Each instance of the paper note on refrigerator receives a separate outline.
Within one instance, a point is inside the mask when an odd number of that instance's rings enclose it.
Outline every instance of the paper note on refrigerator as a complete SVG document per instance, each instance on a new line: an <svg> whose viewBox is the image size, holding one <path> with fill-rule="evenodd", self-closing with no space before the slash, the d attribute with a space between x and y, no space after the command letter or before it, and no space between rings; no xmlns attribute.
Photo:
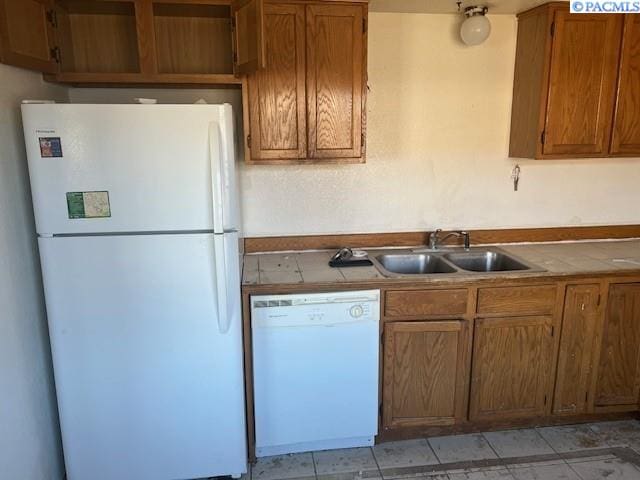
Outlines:
<svg viewBox="0 0 640 480"><path fill-rule="evenodd" d="M92 191L88 192L66 192L69 219L98 218L103 218L111 216L110 204L109 199L109 195L107 191Z"/></svg>

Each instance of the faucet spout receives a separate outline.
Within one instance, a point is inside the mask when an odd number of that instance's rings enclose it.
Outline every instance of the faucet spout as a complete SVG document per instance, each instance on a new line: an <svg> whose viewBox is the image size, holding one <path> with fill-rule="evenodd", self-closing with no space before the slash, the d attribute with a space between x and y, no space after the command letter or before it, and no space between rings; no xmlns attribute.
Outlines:
<svg viewBox="0 0 640 480"><path fill-rule="evenodd" d="M447 240L449 238L453 236L463 239L464 247L466 250L470 249L470 236L469 232L465 231L454 231L447 233L444 237L440 238L440 234L443 232L440 228L429 234L429 248L432 250L437 250L440 244Z"/></svg>

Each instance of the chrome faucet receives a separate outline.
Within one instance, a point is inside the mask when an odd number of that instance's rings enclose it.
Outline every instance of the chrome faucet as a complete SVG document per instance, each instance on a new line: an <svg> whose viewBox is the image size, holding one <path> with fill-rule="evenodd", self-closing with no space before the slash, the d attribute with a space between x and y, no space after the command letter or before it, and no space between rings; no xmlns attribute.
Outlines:
<svg viewBox="0 0 640 480"><path fill-rule="evenodd" d="M439 236L442 231L440 228L429 234L429 248L432 250L437 250L440 244L450 237L455 236L459 238L463 238L464 243L464 247L467 251L470 247L470 237L469 232L465 231L453 231L449 233L442 238L439 238Z"/></svg>

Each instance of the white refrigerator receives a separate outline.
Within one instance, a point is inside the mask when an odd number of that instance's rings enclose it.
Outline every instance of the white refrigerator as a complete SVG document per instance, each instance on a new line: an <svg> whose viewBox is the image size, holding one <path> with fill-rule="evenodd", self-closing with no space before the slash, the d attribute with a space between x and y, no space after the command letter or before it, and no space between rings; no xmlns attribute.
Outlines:
<svg viewBox="0 0 640 480"><path fill-rule="evenodd" d="M240 289L241 257L232 111L230 105L137 105L23 104L22 113L43 278L64 451L68 480L179 480L224 475L240 476L247 467Z"/></svg>

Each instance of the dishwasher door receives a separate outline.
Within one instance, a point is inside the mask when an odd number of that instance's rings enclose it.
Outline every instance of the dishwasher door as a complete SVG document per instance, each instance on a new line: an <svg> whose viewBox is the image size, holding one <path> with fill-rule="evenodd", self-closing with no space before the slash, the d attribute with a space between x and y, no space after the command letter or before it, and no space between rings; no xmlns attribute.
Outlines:
<svg viewBox="0 0 640 480"><path fill-rule="evenodd" d="M378 409L380 290L333 293L251 297L252 317L253 369L256 435L256 453L257 457L307 451L372 445L377 432Z"/></svg>

